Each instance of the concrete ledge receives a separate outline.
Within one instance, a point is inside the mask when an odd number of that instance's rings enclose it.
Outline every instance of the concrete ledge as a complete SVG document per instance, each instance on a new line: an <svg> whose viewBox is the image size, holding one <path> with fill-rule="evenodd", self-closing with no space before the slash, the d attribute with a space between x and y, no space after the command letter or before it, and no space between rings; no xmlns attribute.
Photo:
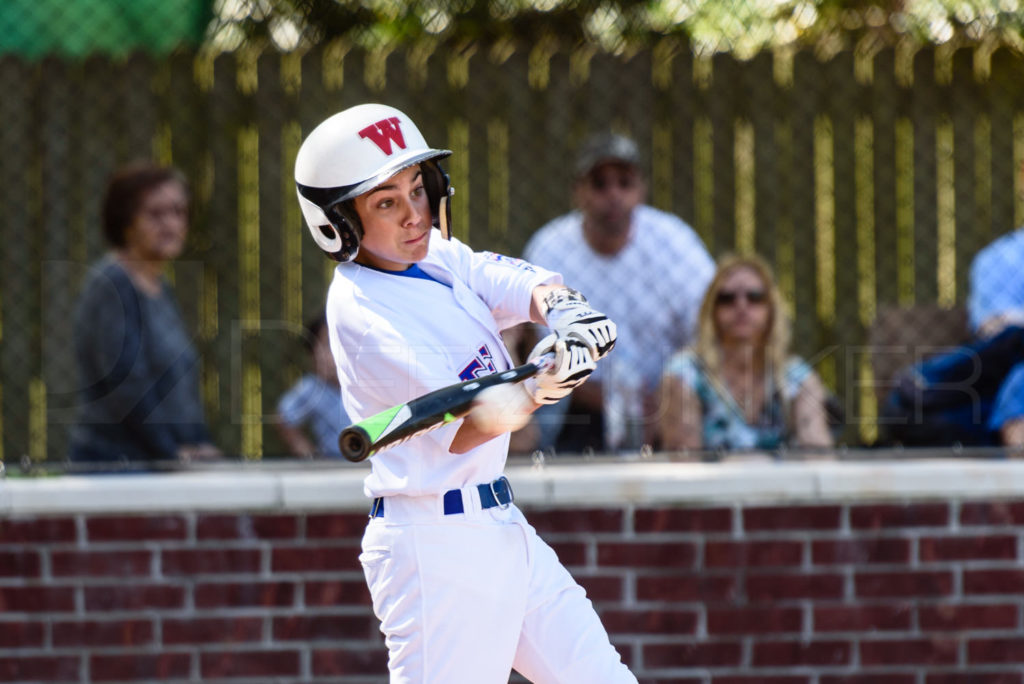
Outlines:
<svg viewBox="0 0 1024 684"><path fill-rule="evenodd" d="M506 471L513 484L519 504L540 507L691 504L786 503L944 499L992 499L1024 496L1024 461L952 459L788 462L748 461L709 464L637 460L601 460L534 465L520 462L510 464ZM362 511L368 503L361 490L366 467L319 465L241 465L174 473L15 478L0 480L0 516L120 512L259 510L267 511L344 510Z"/></svg>

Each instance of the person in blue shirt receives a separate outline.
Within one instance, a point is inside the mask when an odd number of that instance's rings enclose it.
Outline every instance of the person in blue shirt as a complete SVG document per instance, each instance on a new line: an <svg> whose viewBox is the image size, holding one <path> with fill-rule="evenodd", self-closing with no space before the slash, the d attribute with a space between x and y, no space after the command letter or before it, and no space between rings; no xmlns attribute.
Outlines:
<svg viewBox="0 0 1024 684"><path fill-rule="evenodd" d="M980 251L973 260L970 272L970 292L967 303L969 325L982 344L997 338L1010 339L1014 338L1014 328L1024 328L1024 226L999 238ZM1002 444L1009 446L1024 446L1024 350L1020 350L1014 345L1002 345L1012 356L1008 360L1011 365L999 387L987 419L988 429L998 433ZM1024 193L1024 164L1021 164L1018 190Z"/></svg>
<svg viewBox="0 0 1024 684"><path fill-rule="evenodd" d="M883 403L880 413L887 441L910 446L1005 446L1018 449L1024 446L1024 231L1024 227L995 240L976 255L970 267L970 288L967 302L968 324L974 339L968 343L925 359L901 371L894 379L894 387ZM1024 168L1022 164L1019 186L1024 190Z"/></svg>
<svg viewBox="0 0 1024 684"><path fill-rule="evenodd" d="M325 317L322 313L306 323L304 339L312 359L312 372L306 373L280 397L278 404L276 429L292 455L305 458L320 457L342 458L337 441L340 431L351 422L344 411L334 360L330 349Z"/></svg>

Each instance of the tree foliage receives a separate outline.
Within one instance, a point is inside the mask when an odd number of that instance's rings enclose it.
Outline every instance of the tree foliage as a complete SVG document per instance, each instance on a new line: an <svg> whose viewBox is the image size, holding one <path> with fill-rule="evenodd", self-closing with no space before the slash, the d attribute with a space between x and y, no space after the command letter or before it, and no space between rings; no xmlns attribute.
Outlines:
<svg viewBox="0 0 1024 684"><path fill-rule="evenodd" d="M208 35L208 46L229 51L244 44L269 45L288 51L339 38L368 48L427 40L448 44L527 45L554 38L562 44L592 44L613 52L651 44L668 35L688 38L699 53L730 51L745 57L764 49L797 44L831 51L864 41L887 44L902 40L923 44L995 42L1021 48L1024 25L1024 0L217 0L216 16Z"/></svg>

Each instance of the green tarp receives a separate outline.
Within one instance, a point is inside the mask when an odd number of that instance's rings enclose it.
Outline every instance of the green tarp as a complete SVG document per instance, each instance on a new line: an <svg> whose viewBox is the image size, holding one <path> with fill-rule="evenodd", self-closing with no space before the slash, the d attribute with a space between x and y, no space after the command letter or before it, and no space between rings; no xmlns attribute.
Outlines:
<svg viewBox="0 0 1024 684"><path fill-rule="evenodd" d="M164 54L180 46L194 46L200 43L212 16L212 0L0 0L0 54L14 54L30 58L38 58L48 55L82 57L93 54L122 55L141 50L153 54Z"/></svg>

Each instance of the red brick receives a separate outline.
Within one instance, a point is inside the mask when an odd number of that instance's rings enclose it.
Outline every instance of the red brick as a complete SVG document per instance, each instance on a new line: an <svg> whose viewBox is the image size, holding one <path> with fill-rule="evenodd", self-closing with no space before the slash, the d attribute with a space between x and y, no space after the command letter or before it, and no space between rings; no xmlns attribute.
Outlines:
<svg viewBox="0 0 1024 684"><path fill-rule="evenodd" d="M841 508L837 506L777 506L773 507L750 507L742 511L743 530L747 532L786 530L830 530L839 528Z"/></svg>
<svg viewBox="0 0 1024 684"><path fill-rule="evenodd" d="M40 647L43 645L44 633L44 625L39 622L0 622L0 649Z"/></svg>
<svg viewBox="0 0 1024 684"><path fill-rule="evenodd" d="M51 556L52 574L57 577L84 576L110 577L137 577L150 575L152 567L152 554L148 551L84 551L54 551Z"/></svg>
<svg viewBox="0 0 1024 684"><path fill-rule="evenodd" d="M58 622L53 625L53 645L59 647L139 646L153 643L154 628L150 620L121 620L101 621L89 620L87 621L74 621Z"/></svg>
<svg viewBox="0 0 1024 684"><path fill-rule="evenodd" d="M189 576L222 573L258 573L261 568L261 551L257 549L187 549L185 550L164 550L161 554L161 572L167 576Z"/></svg>
<svg viewBox="0 0 1024 684"><path fill-rule="evenodd" d="M586 544L580 542L558 541L550 541L549 544L555 552L562 564L570 567L575 566L582 566L586 564L587 560L587 549Z"/></svg>
<svg viewBox="0 0 1024 684"><path fill-rule="evenodd" d="M844 641L758 641L753 646L752 661L753 667L837 666L850 665L852 657L852 644Z"/></svg>
<svg viewBox="0 0 1024 684"><path fill-rule="evenodd" d="M7 544L21 544L68 543L76 541L77 535L75 520L71 518L38 518L34 519L0 519L0 545Z"/></svg>
<svg viewBox="0 0 1024 684"><path fill-rule="evenodd" d="M817 564L857 564L884 563L908 563L911 555L911 545L909 539L889 538L879 538L839 540L820 540L812 542L811 547L812 563Z"/></svg>
<svg viewBox="0 0 1024 684"><path fill-rule="evenodd" d="M896 528L948 526L950 521L950 513L948 503L920 503L918 504L878 504L850 507L850 524L853 529L892 530Z"/></svg>
<svg viewBox="0 0 1024 684"><path fill-rule="evenodd" d="M74 590L69 587L36 586L32 587L0 587L0 614L15 612L64 612L74 610Z"/></svg>
<svg viewBox="0 0 1024 684"><path fill-rule="evenodd" d="M715 642L676 641L672 643L662 644L645 644L642 648L644 665L647 669L689 667L711 667L740 666L742 659L743 644L735 641Z"/></svg>
<svg viewBox="0 0 1024 684"><path fill-rule="evenodd" d="M980 638L970 640L967 645L967 660L969 665L988 663L1010 663L1017 664L1024 663L1024 638L1017 637L1015 638L994 638L986 639Z"/></svg>
<svg viewBox="0 0 1024 684"><path fill-rule="evenodd" d="M295 605L296 584L288 582L254 582L252 583L207 583L196 585L194 592L194 602L197 609L228 607L286 607Z"/></svg>
<svg viewBox="0 0 1024 684"><path fill-rule="evenodd" d="M196 537L200 540L218 539L223 540L281 540L297 538L299 527L297 517L289 515L201 515L196 521ZM366 518L362 516L364 526Z"/></svg>
<svg viewBox="0 0 1024 684"><path fill-rule="evenodd" d="M732 531L732 510L727 508L695 509L665 508L649 509L640 509L634 512L633 526L636 533L687 532L718 532L727 533Z"/></svg>
<svg viewBox="0 0 1024 684"><path fill-rule="evenodd" d="M100 586L89 586L84 588L85 604L86 610L96 611L140 610L151 609L175 609L184 607L185 590L179 586L163 584L130 584L126 585Z"/></svg>
<svg viewBox="0 0 1024 684"><path fill-rule="evenodd" d="M1018 672L978 672L978 668L972 668L970 673L959 673L955 672L932 674L925 676L925 684L1023 684L1024 676Z"/></svg>
<svg viewBox="0 0 1024 684"><path fill-rule="evenodd" d="M38 578L41 571L41 563L39 551L25 549L14 551L0 551L0 577L19 578Z"/></svg>
<svg viewBox="0 0 1024 684"><path fill-rule="evenodd" d="M234 617L229 619L219 618L162 619L162 637L164 645L239 643L257 642L263 639L263 617Z"/></svg>
<svg viewBox="0 0 1024 684"><path fill-rule="evenodd" d="M934 606L922 606L918 608L919 622L922 629L932 631L956 631L971 630L1012 629L1017 626L1019 619L1017 606L1006 604L974 605L945 604Z"/></svg>
<svg viewBox="0 0 1024 684"><path fill-rule="evenodd" d="M356 614L314 615L295 615L273 618L273 639L283 641L292 641L297 640L308 641L371 638L379 633L379 622L370 610Z"/></svg>
<svg viewBox="0 0 1024 684"><path fill-rule="evenodd" d="M318 607L348 605L359 605L368 606L372 603L367 586L364 581L340 581L306 582L304 586L304 602L307 607Z"/></svg>
<svg viewBox="0 0 1024 684"><path fill-rule="evenodd" d="M612 636L610 640L613 646L620 656L621 661L629 668L633 668L633 664L636 660L636 656L634 652L638 647L637 642L625 642Z"/></svg>
<svg viewBox="0 0 1024 684"><path fill-rule="evenodd" d="M329 649L317 649L312 652L312 675L319 677L334 677L360 675L379 675L386 679L387 675L387 651L382 642L365 648L340 647Z"/></svg>
<svg viewBox="0 0 1024 684"><path fill-rule="evenodd" d="M881 673L842 675L822 675L819 679L819 684L917 684L917 678L915 674L909 673Z"/></svg>
<svg viewBox="0 0 1024 684"><path fill-rule="evenodd" d="M725 576L705 575L652 576L638 576L636 582L637 600L648 601L702 601L706 602L723 601L734 601L737 595L737 579L731 575Z"/></svg>
<svg viewBox="0 0 1024 684"><path fill-rule="evenodd" d="M698 619L696 611L649 608L632 610L616 609L605 609L600 611L601 619L608 632L618 635L654 634L695 635Z"/></svg>
<svg viewBox="0 0 1024 684"><path fill-rule="evenodd" d="M962 504L960 512L960 523L964 526L1019 526L1024 525L1024 502L992 501L994 502L971 502Z"/></svg>
<svg viewBox="0 0 1024 684"><path fill-rule="evenodd" d="M586 509L531 510L529 516L530 522L543 537L550 534L575 533L591 534L596 533L621 533L624 528L624 515L622 511L617 509Z"/></svg>
<svg viewBox="0 0 1024 684"><path fill-rule="evenodd" d="M271 553L271 567L273 572L314 572L363 570L358 560L360 549L358 544L338 546L313 546L281 547L274 548Z"/></svg>
<svg viewBox="0 0 1024 684"><path fill-rule="evenodd" d="M827 606L816 606L813 611L814 632L857 632L910 630L912 623L912 611L911 604L901 602L889 605L867 605L863 604Z"/></svg>
<svg viewBox="0 0 1024 684"><path fill-rule="evenodd" d="M742 608L707 609L707 632L711 635L740 635L777 634L802 631L803 611L798 608Z"/></svg>
<svg viewBox="0 0 1024 684"><path fill-rule="evenodd" d="M352 514L327 514L309 515L306 520L306 538L311 539L323 539L327 538L360 540L366 527L367 517L366 513Z"/></svg>
<svg viewBox="0 0 1024 684"><path fill-rule="evenodd" d="M163 653L159 654L140 654L94 655L90 657L89 664L92 681L155 680L182 679L189 677L190 665L190 655L185 653Z"/></svg>
<svg viewBox="0 0 1024 684"><path fill-rule="evenodd" d="M48 656L8 657L0 656L0 682L78 682L80 678L80 662L78 657L46 655Z"/></svg>
<svg viewBox="0 0 1024 684"><path fill-rule="evenodd" d="M1024 593L1024 570L963 570L963 589L966 594L1017 594Z"/></svg>
<svg viewBox="0 0 1024 684"><path fill-rule="evenodd" d="M792 566L800 565L802 561L803 543L798 541L775 541L733 542L707 542L705 546L704 565L709 568Z"/></svg>
<svg viewBox="0 0 1024 684"><path fill-rule="evenodd" d="M1022 684L1024 680L1024 675L1018 672L996 672L988 673L980 672L973 668L970 673L950 673L928 674L925 679L925 684Z"/></svg>
<svg viewBox="0 0 1024 684"><path fill-rule="evenodd" d="M938 537L927 537L919 540L919 557L922 562L964 560L1015 560L1017 556L1015 536L1000 536Z"/></svg>
<svg viewBox="0 0 1024 684"><path fill-rule="evenodd" d="M855 573L854 582L856 596L862 598L892 597L897 598L911 597L948 596L952 591L953 581L951 572L939 571L913 571L900 572Z"/></svg>
<svg viewBox="0 0 1024 684"><path fill-rule="evenodd" d="M843 595L844 578L837 574L782 574L760 575L750 574L746 580L746 594L751 601L771 601L793 599L840 599Z"/></svg>
<svg viewBox="0 0 1024 684"><path fill-rule="evenodd" d="M648 543L614 542L616 543L599 543L597 547L597 562L600 567L632 567L640 569L649 568L694 568L696 558L696 544L686 542Z"/></svg>
<svg viewBox="0 0 1024 684"><path fill-rule="evenodd" d="M863 640L859 644L861 664L867 667L885 665L955 664L957 660L958 641L950 639L935 638L931 639L918 639L875 641Z"/></svg>
<svg viewBox="0 0 1024 684"><path fill-rule="evenodd" d="M624 580L621 576L589 575L578 573L573 576L579 584L584 588L588 596L592 601L601 602L622 601L625 594Z"/></svg>
<svg viewBox="0 0 1024 684"><path fill-rule="evenodd" d="M300 657L297 651L276 650L272 651L222 652L205 652L200 654L200 673L203 680L232 677L293 677L300 674Z"/></svg>
<svg viewBox="0 0 1024 684"><path fill-rule="evenodd" d="M750 676L715 676L711 679L712 684L809 684L811 680L809 676L775 676L754 675Z"/></svg>
<svg viewBox="0 0 1024 684"><path fill-rule="evenodd" d="M90 517L86 521L87 538L90 542L127 541L149 541L182 540L186 538L186 523L182 517L170 515L151 516Z"/></svg>

